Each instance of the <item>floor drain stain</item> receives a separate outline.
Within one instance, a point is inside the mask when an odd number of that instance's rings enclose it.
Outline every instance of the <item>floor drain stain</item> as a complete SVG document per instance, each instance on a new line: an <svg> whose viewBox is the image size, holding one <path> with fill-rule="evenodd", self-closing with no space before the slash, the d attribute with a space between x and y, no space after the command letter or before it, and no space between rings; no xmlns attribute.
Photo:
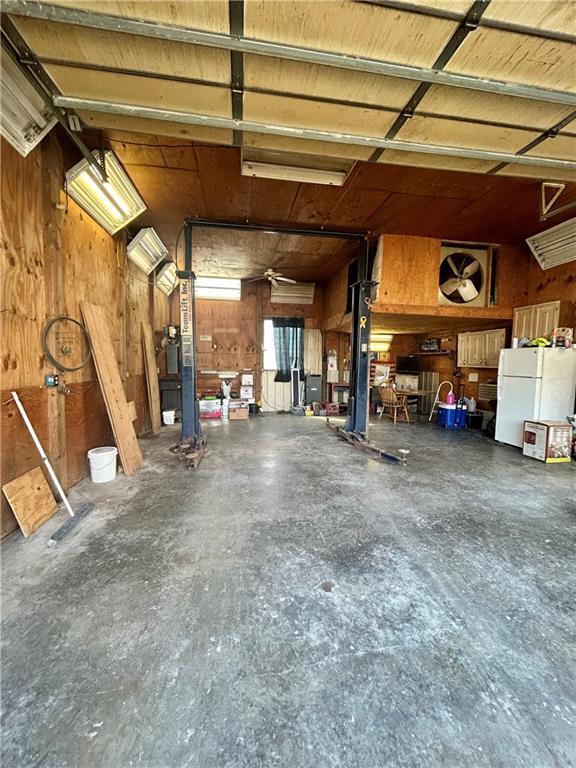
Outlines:
<svg viewBox="0 0 576 768"><path fill-rule="evenodd" d="M326 580L322 582L321 581L320 587L326 592L331 592L334 588L336 586L335 582L334 582L330 580Z"/></svg>

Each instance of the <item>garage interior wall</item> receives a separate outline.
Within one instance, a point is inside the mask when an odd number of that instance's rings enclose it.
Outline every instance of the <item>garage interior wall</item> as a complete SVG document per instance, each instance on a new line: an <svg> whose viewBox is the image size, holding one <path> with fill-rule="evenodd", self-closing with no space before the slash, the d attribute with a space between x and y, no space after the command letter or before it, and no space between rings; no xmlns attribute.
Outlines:
<svg viewBox="0 0 576 768"><path fill-rule="evenodd" d="M37 452L9 392L15 388L65 490L88 474L87 451L96 446L113 444L113 436L93 364L63 376L70 393L66 395L44 387L44 374L55 372L43 357L40 334L47 320L62 314L81 320L79 303L84 300L105 305L112 340L128 400L136 402L136 432L142 435L150 426L142 356L141 321L149 321L157 331L168 322L168 298L149 283L146 275L126 259L126 235L110 236L63 193L64 171L75 162L52 135L24 158L2 139L2 367L2 435L1 470L3 484L40 464ZM2 537L18 526L6 501L2 495L0 530Z"/></svg>

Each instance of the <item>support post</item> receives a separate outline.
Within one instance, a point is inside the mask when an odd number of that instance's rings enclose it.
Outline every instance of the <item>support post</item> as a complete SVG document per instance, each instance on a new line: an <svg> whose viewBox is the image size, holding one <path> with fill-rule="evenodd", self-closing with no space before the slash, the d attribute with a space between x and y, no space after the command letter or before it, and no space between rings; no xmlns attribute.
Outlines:
<svg viewBox="0 0 576 768"><path fill-rule="evenodd" d="M348 415L345 430L366 437L368 430L368 401L370 366L369 351L370 323L370 300L371 284L369 269L368 242L365 240L360 243L359 250L357 280L352 289L351 359Z"/></svg>
<svg viewBox="0 0 576 768"><path fill-rule="evenodd" d="M184 226L185 265L183 271L179 272L180 282L180 323L181 345L181 387L182 409L182 424L181 445L190 445L195 449L202 443L203 439L199 417L199 406L196 395L195 315L194 284L195 276L192 269L192 223L188 220Z"/></svg>

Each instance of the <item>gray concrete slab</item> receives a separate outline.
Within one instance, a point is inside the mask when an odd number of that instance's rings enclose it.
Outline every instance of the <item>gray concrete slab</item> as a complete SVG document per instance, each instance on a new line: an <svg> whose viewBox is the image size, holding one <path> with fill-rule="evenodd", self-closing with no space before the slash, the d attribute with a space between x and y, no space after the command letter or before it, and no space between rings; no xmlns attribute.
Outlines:
<svg viewBox="0 0 576 768"><path fill-rule="evenodd" d="M178 429L165 428L160 437L143 441L146 464L136 476L98 487L85 480L74 490L73 499L94 498L98 507L58 546L47 546L48 538L64 519L60 515L27 541L17 534L2 545L2 767L51 768L270 768L277 765L293 768L448 768L546 768L575 765L574 536L576 466L546 466L472 433L446 433L427 425L377 424L371 434L383 447L412 449L408 467L377 463L339 440L319 420L280 415L209 426L209 450L198 470L185 470L168 451Z"/></svg>

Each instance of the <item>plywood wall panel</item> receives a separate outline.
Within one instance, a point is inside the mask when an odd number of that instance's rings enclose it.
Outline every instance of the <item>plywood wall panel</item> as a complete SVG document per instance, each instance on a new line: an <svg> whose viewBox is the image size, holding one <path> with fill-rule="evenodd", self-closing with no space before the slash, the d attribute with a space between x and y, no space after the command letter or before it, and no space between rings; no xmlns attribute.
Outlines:
<svg viewBox="0 0 576 768"><path fill-rule="evenodd" d="M440 241L433 239L408 236L383 235L383 241L381 278L379 300L380 304L433 305L437 304L437 276L440 257Z"/></svg>
<svg viewBox="0 0 576 768"><path fill-rule="evenodd" d="M560 300L569 301L576 304L576 262L571 262L546 270L542 270L535 259L530 255L528 274L528 288L526 304L534 304Z"/></svg>

